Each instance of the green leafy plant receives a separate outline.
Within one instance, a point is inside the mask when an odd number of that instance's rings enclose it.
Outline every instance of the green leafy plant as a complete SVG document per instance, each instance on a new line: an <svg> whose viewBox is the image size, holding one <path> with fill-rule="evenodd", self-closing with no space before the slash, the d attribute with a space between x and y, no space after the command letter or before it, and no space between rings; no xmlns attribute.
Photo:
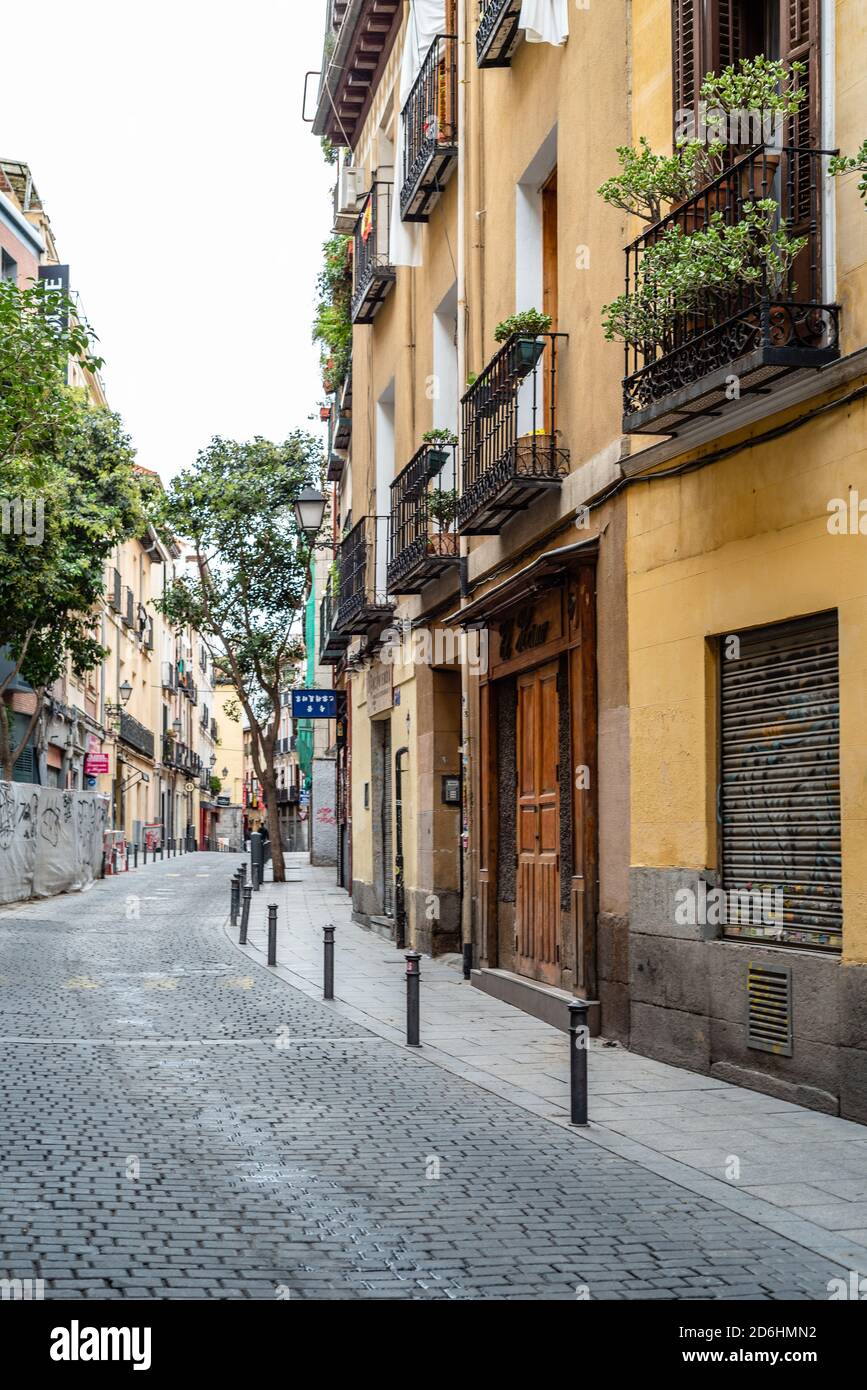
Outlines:
<svg viewBox="0 0 867 1390"><path fill-rule="evenodd" d="M832 176L837 176L858 170L861 176L858 185L859 195L867 208L867 139L865 139L856 155L852 156L841 155L832 157L829 166L829 171Z"/></svg>
<svg viewBox="0 0 867 1390"><path fill-rule="evenodd" d="M425 432L422 436L422 442L434 445L452 446L453 447L457 445L458 441L457 435L452 431L444 428L437 428Z"/></svg>
<svg viewBox="0 0 867 1390"><path fill-rule="evenodd" d="M791 237L779 217L779 206L772 198L744 204L741 219L735 224L726 223L721 212L712 213L708 226L687 234L678 224L670 227L645 251L634 291L617 299L603 309L603 324L606 338L635 342L662 341L678 316L701 309L710 312L714 302L747 287L771 297L794 294L796 287L791 281L792 265L807 243L807 237Z"/></svg>
<svg viewBox="0 0 867 1390"><path fill-rule="evenodd" d="M215 437L192 466L175 477L163 504L166 525L191 542L196 562L183 577L170 582L156 606L173 625L194 627L219 654L247 720L254 771L262 787L272 833L272 847L275 882L285 882L285 864L279 841L275 760L281 708L281 694L295 665L298 647L297 624L307 602L310 588L309 552L298 532L293 503L303 487L319 485L324 465L319 440L298 430L278 444L259 437L242 443Z"/></svg>
<svg viewBox="0 0 867 1390"><path fill-rule="evenodd" d="M0 678L0 774L8 780L42 713L44 691L70 667L78 677L95 668L106 653L97 636L94 613L105 591L106 567L118 542L147 531L147 503L129 439L118 416L91 403L85 391L66 386L68 360L75 357L88 372L102 365L93 353L89 329L75 318L75 306L64 296L37 284L21 290L13 281L0 281L0 496L6 505L19 504L30 525L0 527L0 640L8 661ZM36 692L33 715L15 744L5 698L18 676Z"/></svg>
<svg viewBox="0 0 867 1390"><path fill-rule="evenodd" d="M442 531L448 530L452 527L457 516L459 498L456 489L444 490L437 489L428 494L428 512Z"/></svg>
<svg viewBox="0 0 867 1390"><path fill-rule="evenodd" d="M686 201L702 188L719 172L721 155L725 147L719 141L706 145L698 141L682 143L671 156L654 154L646 137L640 137L638 150L628 146L618 147L617 154L621 167L621 173L606 181L597 192L606 203L653 224L661 219L667 206Z"/></svg>
<svg viewBox="0 0 867 1390"><path fill-rule="evenodd" d="M752 113L761 117L762 124L770 117L796 116L807 97L807 89L801 80L807 68L804 63L767 59L763 54L752 58L745 58L725 68L720 74L708 73L700 87L700 99L707 105L707 120L710 128L720 117L729 118L735 113L743 119ZM749 126L743 133L748 139L733 138L730 122L728 128L728 143L761 143L754 138L756 132Z"/></svg>
<svg viewBox="0 0 867 1390"><path fill-rule="evenodd" d="M212 775L210 778L210 790L212 795L219 795L222 789L222 780L218 776Z"/></svg>
<svg viewBox="0 0 867 1390"><path fill-rule="evenodd" d="M494 330L495 342L504 343L512 336L516 334L525 334L533 337L549 332L552 324L551 316L540 312L535 309L529 309L515 314L499 323Z"/></svg>
<svg viewBox="0 0 867 1390"><path fill-rule="evenodd" d="M324 263L317 279L317 298L312 337L319 344L324 387L328 395L341 390L349 371L352 347L351 294L352 283L351 268L351 238L337 235L330 238L323 245Z"/></svg>

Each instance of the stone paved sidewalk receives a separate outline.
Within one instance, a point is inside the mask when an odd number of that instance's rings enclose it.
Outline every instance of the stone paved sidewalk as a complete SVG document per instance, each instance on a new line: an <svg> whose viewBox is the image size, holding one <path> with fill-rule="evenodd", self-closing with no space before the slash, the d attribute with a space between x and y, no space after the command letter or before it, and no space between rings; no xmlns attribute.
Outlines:
<svg viewBox="0 0 867 1390"><path fill-rule="evenodd" d="M590 1050L590 1127L583 1135L590 1142L715 1201L810 1250L867 1274L867 1127L652 1060L595 1039ZM260 962L266 954L267 904L278 904L278 974L312 998L322 998L322 926L330 920L336 924L335 1013L395 1042L405 1040L405 958L389 941L353 922L348 895L334 884L334 870L311 868L305 855L289 855L286 885L267 884L253 898L247 953ZM422 1057L558 1125L568 1126L568 1044L565 1034L487 995L463 980L461 960L455 956L437 960L424 957L421 967ZM226 903L229 878L242 856L226 857Z"/></svg>

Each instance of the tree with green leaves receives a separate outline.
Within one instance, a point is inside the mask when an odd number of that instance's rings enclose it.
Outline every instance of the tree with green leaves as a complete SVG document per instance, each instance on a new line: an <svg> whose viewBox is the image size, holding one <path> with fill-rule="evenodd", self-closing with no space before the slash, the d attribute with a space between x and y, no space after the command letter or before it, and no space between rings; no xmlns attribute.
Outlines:
<svg viewBox="0 0 867 1390"><path fill-rule="evenodd" d="M93 355L88 328L76 320L68 298L39 284L23 289L8 281L0 283L0 644L9 665L0 681L0 773L8 780L38 721L46 689L64 673L69 662L78 677L99 664L104 654L96 633L97 608L104 592L106 563L117 543L146 528L146 510L130 443L117 416L66 385L69 359L76 358L93 371L101 364ZM14 740L5 696L19 676L35 690L35 707L22 737Z"/></svg>
<svg viewBox="0 0 867 1390"><path fill-rule="evenodd" d="M294 503L303 487L321 485L323 458L320 443L312 436L297 430L279 445L258 437L246 443L215 438L199 455L195 465L174 478L163 503L162 525L192 544L196 558L194 571L171 584L157 605L171 623L195 627L209 646L216 663L229 674L250 728L253 765L262 788L270 826L274 880L285 882L284 858L280 841L275 762L282 694L304 649L300 621L310 588L310 551L295 522Z"/></svg>

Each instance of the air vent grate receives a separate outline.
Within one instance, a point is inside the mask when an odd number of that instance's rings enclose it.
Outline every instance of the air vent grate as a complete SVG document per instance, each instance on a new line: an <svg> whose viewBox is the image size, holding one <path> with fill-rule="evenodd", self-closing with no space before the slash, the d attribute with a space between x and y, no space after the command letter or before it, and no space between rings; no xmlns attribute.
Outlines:
<svg viewBox="0 0 867 1390"><path fill-rule="evenodd" d="M784 1056L792 1056L792 1011L791 970L787 967L766 967L751 963L748 965L747 988L747 1047Z"/></svg>

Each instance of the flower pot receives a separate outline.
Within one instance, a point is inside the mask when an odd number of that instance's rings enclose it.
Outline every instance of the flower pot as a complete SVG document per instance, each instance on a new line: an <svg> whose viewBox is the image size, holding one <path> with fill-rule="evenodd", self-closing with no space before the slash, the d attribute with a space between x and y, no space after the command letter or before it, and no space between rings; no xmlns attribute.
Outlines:
<svg viewBox="0 0 867 1390"><path fill-rule="evenodd" d="M518 438L515 445L515 471L519 474L541 477L557 476L562 471L556 451L556 441L550 433L530 433Z"/></svg>
<svg viewBox="0 0 867 1390"><path fill-rule="evenodd" d="M521 336L514 341L509 350L507 364L507 371L510 376L519 379L526 377L536 366L544 351L545 341L542 337Z"/></svg>
<svg viewBox="0 0 867 1390"><path fill-rule="evenodd" d="M443 531L432 535L429 539L429 551L433 554L448 558L455 558L458 554L458 537L456 533L449 531Z"/></svg>
<svg viewBox="0 0 867 1390"><path fill-rule="evenodd" d="M449 457L449 453L446 447L438 445L431 445L428 450L426 460L427 477L430 480L437 476L448 461Z"/></svg>

